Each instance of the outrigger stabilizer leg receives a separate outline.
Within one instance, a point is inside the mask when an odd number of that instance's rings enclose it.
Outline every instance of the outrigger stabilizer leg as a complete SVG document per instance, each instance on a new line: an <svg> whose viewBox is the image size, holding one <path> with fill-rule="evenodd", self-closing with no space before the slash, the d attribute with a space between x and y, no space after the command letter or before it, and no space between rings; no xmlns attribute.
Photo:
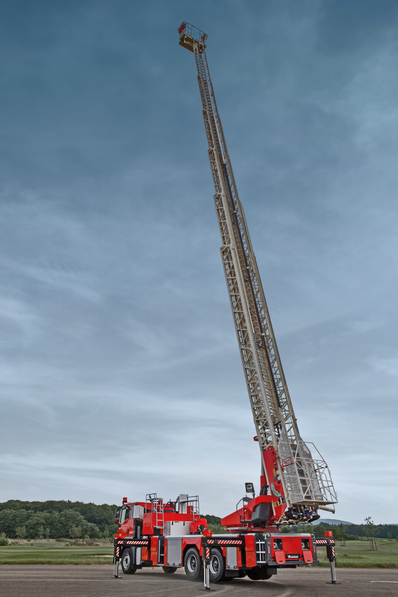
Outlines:
<svg viewBox="0 0 398 597"><path fill-rule="evenodd" d="M328 544L326 548L327 552L327 556L330 562L331 578L330 584L336 584L337 582L336 578L335 561L335 552L334 545Z"/></svg>
<svg viewBox="0 0 398 597"><path fill-rule="evenodd" d="M315 542L317 546L321 546L321 545L326 547L326 554L329 560L330 564L331 576L331 581L327 584L337 584L336 576L335 563L336 559L335 554L335 541L333 535L331 531L324 531L324 538L315 538Z"/></svg>
<svg viewBox="0 0 398 597"><path fill-rule="evenodd" d="M204 590L210 590L210 548L207 544L207 538L203 538L202 541L203 564L204 578Z"/></svg>
<svg viewBox="0 0 398 597"><path fill-rule="evenodd" d="M114 556L113 561L114 566L113 577L116 578L120 578L118 574L119 564L119 558L115 558Z"/></svg>

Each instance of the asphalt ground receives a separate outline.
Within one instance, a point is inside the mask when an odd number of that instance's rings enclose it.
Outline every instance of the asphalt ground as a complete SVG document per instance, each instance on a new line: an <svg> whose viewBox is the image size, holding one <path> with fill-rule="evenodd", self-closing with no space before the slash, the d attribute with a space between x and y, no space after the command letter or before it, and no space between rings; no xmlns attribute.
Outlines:
<svg viewBox="0 0 398 597"><path fill-rule="evenodd" d="M1 565L0 570L0 597L136 597L140 596L173 597L202 597L206 594L210 596L253 597L260 595L268 597L337 597L368 596L383 597L398 596L398 569L337 569L337 584L329 584L330 572L328 568L303 568L278 571L277 576L267 581L252 581L248 578L236 579L227 583L211 584L211 591L205 591L202 583L187 580L182 568L172 575L165 575L161 569L144 569L133 575L123 575L118 579L113 578L113 567L108 565Z"/></svg>

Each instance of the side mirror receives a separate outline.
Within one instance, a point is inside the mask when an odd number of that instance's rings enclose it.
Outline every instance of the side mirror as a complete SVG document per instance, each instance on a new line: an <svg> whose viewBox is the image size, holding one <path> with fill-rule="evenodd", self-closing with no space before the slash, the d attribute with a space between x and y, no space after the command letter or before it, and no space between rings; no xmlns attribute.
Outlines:
<svg viewBox="0 0 398 597"><path fill-rule="evenodd" d="M120 516L120 509L118 508L115 513L115 523L119 524Z"/></svg>

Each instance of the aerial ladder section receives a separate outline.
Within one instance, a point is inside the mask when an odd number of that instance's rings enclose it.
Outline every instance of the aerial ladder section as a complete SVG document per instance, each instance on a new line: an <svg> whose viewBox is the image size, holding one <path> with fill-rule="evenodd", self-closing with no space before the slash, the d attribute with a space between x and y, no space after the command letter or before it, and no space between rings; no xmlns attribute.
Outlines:
<svg viewBox="0 0 398 597"><path fill-rule="evenodd" d="M205 51L207 35L187 22L183 22L179 29L180 45L194 53L197 70L203 117L208 145L208 153L215 190L214 199L222 241L221 255L248 393L262 459L261 487L260 494L272 496L272 510L268 521L271 525L292 524L318 519L317 509L333 511L337 498L327 464L313 445L304 442L300 435L281 362L262 284L243 209L238 193L216 102ZM244 525L244 508L239 516L239 523L235 517L225 517L222 522L225 526Z"/></svg>

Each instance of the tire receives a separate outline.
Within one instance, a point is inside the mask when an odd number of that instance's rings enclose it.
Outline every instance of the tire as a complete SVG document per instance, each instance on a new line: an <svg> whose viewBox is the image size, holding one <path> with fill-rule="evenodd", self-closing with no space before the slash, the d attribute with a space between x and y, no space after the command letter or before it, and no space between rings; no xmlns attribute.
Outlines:
<svg viewBox="0 0 398 597"><path fill-rule="evenodd" d="M266 566L262 567L255 566L257 567L248 570L247 573L248 577L252 580L267 580L271 578L272 576L273 575L269 574Z"/></svg>
<svg viewBox="0 0 398 597"><path fill-rule="evenodd" d="M210 564L209 568L210 574L210 580L213 582L219 582L224 579L225 568L225 564L223 556L221 551L216 548L212 548L210 554Z"/></svg>
<svg viewBox="0 0 398 597"><path fill-rule="evenodd" d="M202 571L202 560L200 557L197 549L191 546L186 552L184 558L184 563L185 573L189 580L197 581L201 579Z"/></svg>
<svg viewBox="0 0 398 597"><path fill-rule="evenodd" d="M133 563L133 556L131 551L129 547L123 551L123 553L121 559L121 567L124 574L133 574L136 572L137 568Z"/></svg>
<svg viewBox="0 0 398 597"><path fill-rule="evenodd" d="M261 572L261 580L269 580L273 575L268 573L268 566L262 566L264 567L260 568Z"/></svg>
<svg viewBox="0 0 398 597"><path fill-rule="evenodd" d="M176 572L177 568L178 567L166 566L161 567L163 568L164 573L168 574L172 574Z"/></svg>
<svg viewBox="0 0 398 597"><path fill-rule="evenodd" d="M251 580L255 580L255 581L263 579L262 578L262 572L261 568L257 566L248 570L247 571L247 575Z"/></svg>

